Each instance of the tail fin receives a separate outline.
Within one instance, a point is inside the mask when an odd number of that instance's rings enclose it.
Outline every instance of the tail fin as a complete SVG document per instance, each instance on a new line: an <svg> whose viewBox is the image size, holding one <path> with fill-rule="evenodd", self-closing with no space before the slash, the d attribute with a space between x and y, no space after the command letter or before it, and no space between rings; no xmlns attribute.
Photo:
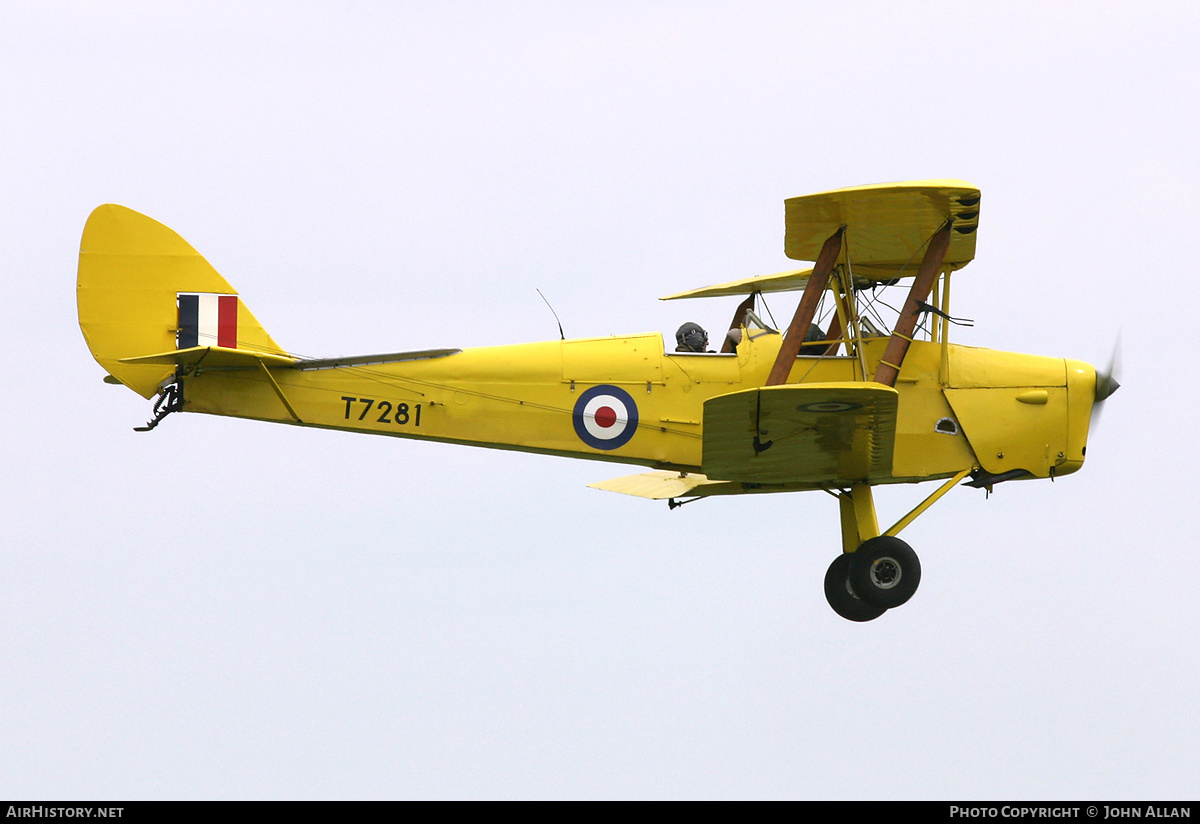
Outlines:
<svg viewBox="0 0 1200 824"><path fill-rule="evenodd" d="M175 231L141 214L116 204L97 207L86 222L81 243L77 288L79 325L95 359L111 376L148 399L154 396L161 384L175 374L176 364L149 356L192 347L218 346L276 355L284 353L242 303L231 285Z"/></svg>

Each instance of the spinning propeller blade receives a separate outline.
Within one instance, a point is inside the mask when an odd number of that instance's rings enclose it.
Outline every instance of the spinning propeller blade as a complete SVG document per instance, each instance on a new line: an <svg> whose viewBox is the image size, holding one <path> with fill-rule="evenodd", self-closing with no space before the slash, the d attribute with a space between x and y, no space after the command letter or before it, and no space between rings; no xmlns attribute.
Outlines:
<svg viewBox="0 0 1200 824"><path fill-rule="evenodd" d="M1121 387L1116 377L1121 367L1121 338L1119 334L1111 354L1107 368L1103 371L1096 370L1096 381L1095 396L1092 411L1092 428L1094 429L1098 423L1101 416L1104 401Z"/></svg>

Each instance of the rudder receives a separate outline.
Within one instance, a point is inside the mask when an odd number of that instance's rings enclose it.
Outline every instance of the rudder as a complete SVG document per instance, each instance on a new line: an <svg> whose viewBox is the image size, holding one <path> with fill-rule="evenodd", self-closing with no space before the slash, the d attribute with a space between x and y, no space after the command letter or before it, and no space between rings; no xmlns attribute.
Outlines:
<svg viewBox="0 0 1200 824"><path fill-rule="evenodd" d="M178 233L148 217L119 205L109 204L94 209L85 226L81 243L77 285L78 316L81 330L95 359L113 377L148 399L154 396L163 382L174 376L175 365L159 363L122 363L122 359L137 358L193 346L218 346L284 354L242 302L228 282Z"/></svg>

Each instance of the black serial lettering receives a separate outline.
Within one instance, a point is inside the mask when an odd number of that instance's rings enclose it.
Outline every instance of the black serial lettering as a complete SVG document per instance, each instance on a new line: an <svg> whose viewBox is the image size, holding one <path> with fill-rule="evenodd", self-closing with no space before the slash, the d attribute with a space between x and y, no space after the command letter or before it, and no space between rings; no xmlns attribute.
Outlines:
<svg viewBox="0 0 1200 824"><path fill-rule="evenodd" d="M407 403L395 403L385 400L378 400L370 398L359 398L348 396L340 396L345 403L344 414L344 420L350 420L353 403L359 403L365 406L357 418L358 421L365 421L369 412L378 405L379 415L375 422L400 426L411 425L418 428L421 424L421 404L411 405Z"/></svg>

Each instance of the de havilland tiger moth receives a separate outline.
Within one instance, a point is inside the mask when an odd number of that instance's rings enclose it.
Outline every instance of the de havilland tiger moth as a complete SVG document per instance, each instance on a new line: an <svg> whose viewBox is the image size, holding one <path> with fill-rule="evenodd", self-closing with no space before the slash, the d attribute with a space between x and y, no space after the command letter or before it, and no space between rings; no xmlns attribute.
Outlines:
<svg viewBox="0 0 1200 824"><path fill-rule="evenodd" d="M668 351L659 332L468 349L448 348L317 359L298 357L278 346L223 277L176 232L140 213L112 204L97 207L86 222L81 243L77 288L79 326L106 379L155 400L150 430L170 412L183 411L638 465L651 471L594 484L598 488L678 504L710 496L822 490L838 499L843 547L825 575L825 595L835 612L852 621L869 621L910 600L920 581L920 560L897 534L959 483L978 488L1020 479L1054 479L1083 466L1092 410L1119 386L1112 375L1080 361L996 351L950 343L950 276L974 259L980 207L980 190L959 180L931 180L847 188L785 200L785 254L812 266L673 294L666 299L731 297L739 300L718 352L706 352L706 335L691 323L680 329L678 351ZM942 481L924 501L885 530L880 529L872 493L877 485ZM762 294L801 291L793 317L781 332L762 319ZM889 289L908 292L889 332L876 297Z"/></svg>

